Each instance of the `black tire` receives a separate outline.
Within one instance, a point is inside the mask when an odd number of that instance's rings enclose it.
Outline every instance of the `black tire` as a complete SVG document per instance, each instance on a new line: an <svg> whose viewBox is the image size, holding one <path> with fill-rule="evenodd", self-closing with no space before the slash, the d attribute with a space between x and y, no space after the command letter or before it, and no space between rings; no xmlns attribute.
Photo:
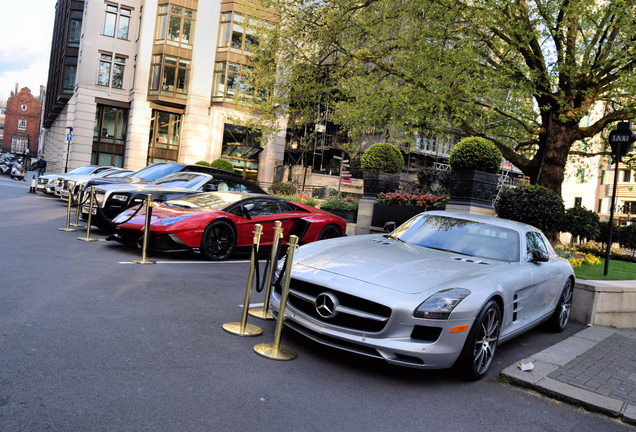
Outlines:
<svg viewBox="0 0 636 432"><path fill-rule="evenodd" d="M573 295L573 287L572 280L568 279L563 289L559 298L559 301L552 315L547 322L548 329L558 333L563 331L568 324L571 312Z"/></svg>
<svg viewBox="0 0 636 432"><path fill-rule="evenodd" d="M469 380L476 380L481 378L486 375L492 363L496 351L501 325L501 312L499 306L494 300L490 300L483 308L477 316L470 331L461 353L455 365L462 375Z"/></svg>
<svg viewBox="0 0 636 432"><path fill-rule="evenodd" d="M236 234L232 225L225 221L216 221L209 224L202 236L200 249L203 254L208 260L219 261L229 258L234 252L236 245Z"/></svg>
<svg viewBox="0 0 636 432"><path fill-rule="evenodd" d="M321 231L319 235L318 240L321 240L331 238L341 237L342 235L341 231L339 227L335 225L326 225Z"/></svg>

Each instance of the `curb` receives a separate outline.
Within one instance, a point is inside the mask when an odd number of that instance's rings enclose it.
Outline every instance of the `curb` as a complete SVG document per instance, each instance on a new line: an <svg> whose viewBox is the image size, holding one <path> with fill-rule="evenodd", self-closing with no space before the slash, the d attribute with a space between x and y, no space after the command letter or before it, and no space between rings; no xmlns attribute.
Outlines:
<svg viewBox="0 0 636 432"><path fill-rule="evenodd" d="M504 368L500 375L512 384L535 390L548 396L610 416L620 418L626 423L636 425L636 407L622 400L602 395L550 378L550 374L595 346L603 340L616 333L615 329L600 327L590 327L532 356L519 361L524 363L533 362L534 368L530 371L521 371L517 363Z"/></svg>

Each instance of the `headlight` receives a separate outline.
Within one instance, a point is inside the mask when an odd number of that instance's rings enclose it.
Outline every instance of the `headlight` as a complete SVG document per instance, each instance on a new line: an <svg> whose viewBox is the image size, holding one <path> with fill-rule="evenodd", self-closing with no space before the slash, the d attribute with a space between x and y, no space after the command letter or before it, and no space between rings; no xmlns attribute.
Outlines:
<svg viewBox="0 0 636 432"><path fill-rule="evenodd" d="M414 316L419 318L438 319L447 319L456 306L466 297L471 293L470 290L462 288L453 288L440 291L431 296L418 306L414 312Z"/></svg>
<svg viewBox="0 0 636 432"><path fill-rule="evenodd" d="M277 265L275 269L274 270L274 279L275 281L279 280L284 271L286 260L285 258L281 258L277 263Z"/></svg>
<svg viewBox="0 0 636 432"><path fill-rule="evenodd" d="M182 216L179 216L160 220L161 225L165 226L169 226L193 216L194 215L186 215Z"/></svg>

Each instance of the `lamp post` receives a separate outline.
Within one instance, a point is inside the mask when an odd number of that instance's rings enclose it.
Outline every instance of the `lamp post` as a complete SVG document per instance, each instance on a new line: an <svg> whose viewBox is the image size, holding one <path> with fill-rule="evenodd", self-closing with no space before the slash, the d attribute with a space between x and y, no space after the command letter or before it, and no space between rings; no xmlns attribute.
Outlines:
<svg viewBox="0 0 636 432"><path fill-rule="evenodd" d="M619 164L623 156L629 152L633 143L635 138L632 129L632 124L630 120L629 122L619 122L616 129L609 133L609 140L612 151L615 164L613 190L611 199L608 235L604 268L603 276L607 276L608 272L611 253L612 238L613 230L613 224L616 196L616 192L619 170Z"/></svg>
<svg viewBox="0 0 636 432"><path fill-rule="evenodd" d="M67 145L66 154L65 168L64 171L65 173L68 172L68 162L69 158L70 146L72 139L72 137L73 127L67 127L66 129L70 130L69 131L66 136Z"/></svg>

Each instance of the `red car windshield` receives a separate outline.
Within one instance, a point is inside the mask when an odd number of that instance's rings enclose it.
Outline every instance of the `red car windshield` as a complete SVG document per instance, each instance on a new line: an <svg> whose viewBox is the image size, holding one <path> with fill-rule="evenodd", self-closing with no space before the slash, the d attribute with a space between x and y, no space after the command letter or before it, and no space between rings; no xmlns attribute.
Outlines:
<svg viewBox="0 0 636 432"><path fill-rule="evenodd" d="M211 192L191 195L172 200L166 202L167 205L171 206L189 208L197 208L217 210L223 209L232 204L238 201L249 197L250 195L246 193L234 192L227 191L229 192Z"/></svg>

